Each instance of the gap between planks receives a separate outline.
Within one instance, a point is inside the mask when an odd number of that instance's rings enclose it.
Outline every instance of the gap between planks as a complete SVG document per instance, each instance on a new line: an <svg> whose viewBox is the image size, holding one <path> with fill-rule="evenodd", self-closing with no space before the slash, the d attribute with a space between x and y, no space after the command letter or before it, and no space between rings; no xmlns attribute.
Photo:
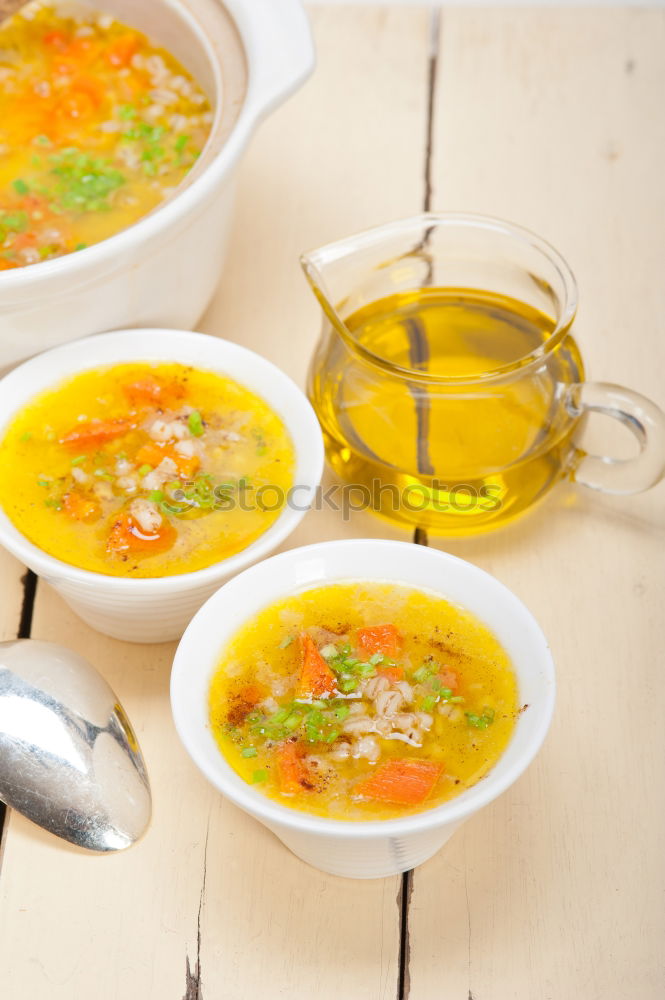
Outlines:
<svg viewBox="0 0 665 1000"><path fill-rule="evenodd" d="M427 82L427 109L424 166L424 185L422 211L429 212L432 206L433 185L432 178L434 106L439 62L441 19L441 7L433 7L430 14L430 35ZM400 935L399 948L399 964L397 1000L409 1000L410 990L410 978L409 965L410 953L409 930L409 910L413 888L413 870L403 872L398 898ZM413 544L428 546L427 530L418 526L414 531Z"/></svg>

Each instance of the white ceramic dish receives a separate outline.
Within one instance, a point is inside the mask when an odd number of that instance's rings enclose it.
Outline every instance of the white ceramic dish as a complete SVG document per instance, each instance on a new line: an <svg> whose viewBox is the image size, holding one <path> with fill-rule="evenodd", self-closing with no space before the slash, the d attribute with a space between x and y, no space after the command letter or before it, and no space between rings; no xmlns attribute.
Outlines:
<svg viewBox="0 0 665 1000"><path fill-rule="evenodd" d="M56 589L84 621L105 634L135 642L160 642L180 637L192 615L226 578L273 551L296 528L313 498L322 474L324 455L322 438L317 418L303 393L290 378L262 357L238 345L199 333L157 329L121 331L98 335L61 346L27 361L0 381L0 435L19 407L68 376L99 366L128 361L175 361L228 375L264 398L283 420L292 437L296 454L297 507L287 505L271 527L245 550L210 567L195 572L150 579L125 579L82 570L52 557L26 539L0 509L0 543Z"/></svg>
<svg viewBox="0 0 665 1000"><path fill-rule="evenodd" d="M284 552L250 568L223 586L200 610L187 628L176 653L171 678L171 699L176 728L187 751L210 782L237 805L269 827L296 855L317 868L338 875L359 878L388 876L417 866L433 855L464 820L501 794L520 776L538 751L551 721L555 691L554 669L549 647L536 621L518 598L493 577L469 563L440 551L407 543L376 540L349 540L323 543ZM512 741L495 767L482 781L453 800L417 815L387 821L347 822L325 819L286 808L245 783L221 756L209 727L207 706L209 685L225 644L241 624L265 606L292 593L331 582L353 579L391 581L433 591L473 612L492 629L510 655L518 677L520 702L530 707L519 715Z"/></svg>
<svg viewBox="0 0 665 1000"><path fill-rule="evenodd" d="M193 328L209 301L220 278L231 219L234 170L257 124L304 81L314 67L314 52L307 18L300 0L204 0L98 0L89 0L87 6L97 7L142 30L173 53L199 81L211 99L216 111L211 136L198 162L173 197L136 224L89 248L54 260L0 273L0 369L49 347L94 332L132 326Z"/></svg>

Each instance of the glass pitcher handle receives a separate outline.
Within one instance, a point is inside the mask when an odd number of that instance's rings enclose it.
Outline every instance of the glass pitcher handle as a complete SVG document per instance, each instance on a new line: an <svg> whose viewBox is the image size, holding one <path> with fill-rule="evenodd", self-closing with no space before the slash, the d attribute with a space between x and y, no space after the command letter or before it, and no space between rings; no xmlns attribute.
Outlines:
<svg viewBox="0 0 665 1000"><path fill-rule="evenodd" d="M634 494L646 490L657 483L665 473L665 413L649 399L631 390L610 383L588 382L569 387L566 406L575 418L587 412L598 412L617 419L630 429L639 443L640 451L636 458L620 459L588 454L581 448L576 449L577 458L573 468L572 478L586 487L613 494Z"/></svg>

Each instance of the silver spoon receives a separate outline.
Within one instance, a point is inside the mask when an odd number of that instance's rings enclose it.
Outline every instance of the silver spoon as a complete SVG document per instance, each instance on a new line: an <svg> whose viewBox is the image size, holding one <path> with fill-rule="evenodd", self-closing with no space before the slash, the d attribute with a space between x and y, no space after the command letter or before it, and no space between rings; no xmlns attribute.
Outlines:
<svg viewBox="0 0 665 1000"><path fill-rule="evenodd" d="M131 725L111 688L96 670L77 653L52 643L26 639L0 643L0 800L50 832L78 846L104 853L129 847L145 832L151 817L151 795L144 761Z"/></svg>

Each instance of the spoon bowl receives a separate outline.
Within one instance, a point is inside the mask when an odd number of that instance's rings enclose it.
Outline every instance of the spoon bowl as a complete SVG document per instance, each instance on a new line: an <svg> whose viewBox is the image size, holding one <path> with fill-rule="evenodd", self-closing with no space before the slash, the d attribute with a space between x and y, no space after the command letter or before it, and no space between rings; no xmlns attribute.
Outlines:
<svg viewBox="0 0 665 1000"><path fill-rule="evenodd" d="M95 852L111 852L129 847L144 834L151 817L151 794L144 761L130 722L110 686L83 657L59 645L34 639L0 643L0 800L46 830L78 846Z"/></svg>

